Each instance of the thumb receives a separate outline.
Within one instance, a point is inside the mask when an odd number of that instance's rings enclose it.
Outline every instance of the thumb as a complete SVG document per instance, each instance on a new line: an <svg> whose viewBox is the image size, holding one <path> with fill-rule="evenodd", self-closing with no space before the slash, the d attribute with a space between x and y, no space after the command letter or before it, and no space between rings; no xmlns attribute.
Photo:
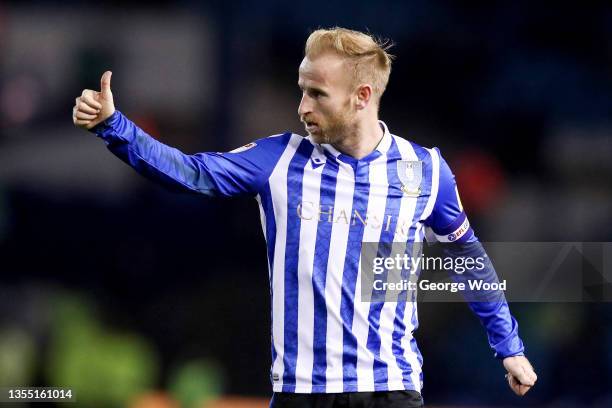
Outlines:
<svg viewBox="0 0 612 408"><path fill-rule="evenodd" d="M111 80L112 72L110 71L105 71L101 78L101 90L102 96L106 98L112 96L111 89Z"/></svg>

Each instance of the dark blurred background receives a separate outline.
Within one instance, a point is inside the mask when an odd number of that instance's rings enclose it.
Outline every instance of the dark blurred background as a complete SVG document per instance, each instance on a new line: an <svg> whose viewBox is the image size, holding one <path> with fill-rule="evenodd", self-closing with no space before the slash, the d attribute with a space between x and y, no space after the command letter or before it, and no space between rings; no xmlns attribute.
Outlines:
<svg viewBox="0 0 612 408"><path fill-rule="evenodd" d="M71 107L84 88L97 89L103 70L113 70L112 88L117 108L161 141L189 152L229 150L258 138L288 130L304 134L296 115L300 96L296 78L305 40L313 29L338 25L370 32L393 41L396 58L380 114L393 133L428 147L438 146L456 174L464 204L481 241L612 241L612 6L611 2L357 1L341 3L317 0L295 3L265 0L261 1L168 2L136 5L44 1L0 3L0 386L72 386L81 406L202 407L220 395L269 398L270 316L265 248L256 202L251 199L216 200L171 193L143 179L107 151L100 139L72 126ZM612 306L600 303L512 304L529 357L539 374L538 385L523 399L516 398L507 387L500 362L493 358L483 329L465 305L424 303L419 306L421 326L416 334L425 359L425 402L433 405L482 406L612 407Z"/></svg>

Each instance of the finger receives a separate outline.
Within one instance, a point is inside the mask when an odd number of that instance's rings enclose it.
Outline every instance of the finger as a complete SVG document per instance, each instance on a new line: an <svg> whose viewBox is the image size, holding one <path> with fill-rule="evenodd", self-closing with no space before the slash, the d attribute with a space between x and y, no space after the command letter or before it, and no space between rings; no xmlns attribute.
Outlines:
<svg viewBox="0 0 612 408"><path fill-rule="evenodd" d="M82 126L83 126L87 125L93 121L90 120L76 119L72 120L74 121L75 125Z"/></svg>
<svg viewBox="0 0 612 408"><path fill-rule="evenodd" d="M85 120L92 120L97 118L97 114L89 114L78 110L75 115L74 115L76 119Z"/></svg>
<svg viewBox="0 0 612 408"><path fill-rule="evenodd" d="M530 390L531 386L521 385L519 385L518 390L518 395L523 396Z"/></svg>
<svg viewBox="0 0 612 408"><path fill-rule="evenodd" d="M81 96L82 98L88 96L93 97L95 94L97 92L89 89L84 89L82 92Z"/></svg>
<svg viewBox="0 0 612 408"><path fill-rule="evenodd" d="M105 71L101 78L101 92L103 97L105 98L111 95L111 82L112 72L110 71Z"/></svg>
<svg viewBox="0 0 612 408"><path fill-rule="evenodd" d="M100 109L97 109L91 106L84 102L82 102L77 105L77 110L90 114L97 115L100 111Z"/></svg>
<svg viewBox="0 0 612 408"><path fill-rule="evenodd" d="M94 95L88 94L86 96L82 96L80 99L81 103L84 103L96 110L98 110L98 111L102 109L102 105L96 100L94 99Z"/></svg>
<svg viewBox="0 0 612 408"><path fill-rule="evenodd" d="M515 377L510 374L508 374L508 380L510 388L511 388L516 395L523 396L528 392L531 387L532 386L525 385L520 383Z"/></svg>
<svg viewBox="0 0 612 408"><path fill-rule="evenodd" d="M537 376L535 372L532 367L528 367L525 369L526 373L526 374L531 381L532 385L537 381Z"/></svg>
<svg viewBox="0 0 612 408"><path fill-rule="evenodd" d="M83 97L79 97L75 99L75 109L83 111L91 114L95 114L99 113L100 109L94 107L86 103L82 98ZM93 101L96 103L98 102Z"/></svg>
<svg viewBox="0 0 612 408"><path fill-rule="evenodd" d="M514 375L519 382L524 385L533 386L534 384L534 380L532 376L528 373L529 367L522 366L515 374L514 372Z"/></svg>
<svg viewBox="0 0 612 408"><path fill-rule="evenodd" d="M512 390L515 394L520 396L520 389L519 387L520 385L512 375L509 375L507 376L509 385Z"/></svg>

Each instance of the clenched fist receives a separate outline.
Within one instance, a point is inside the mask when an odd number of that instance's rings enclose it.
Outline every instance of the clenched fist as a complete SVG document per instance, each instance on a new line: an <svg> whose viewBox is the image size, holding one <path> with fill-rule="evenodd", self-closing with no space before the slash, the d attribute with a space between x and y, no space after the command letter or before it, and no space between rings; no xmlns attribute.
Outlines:
<svg viewBox="0 0 612 408"><path fill-rule="evenodd" d="M110 86L112 73L111 71L105 71L101 78L101 88L100 92L92 90L86 89L82 92L81 96L76 98L75 105L73 109L73 122L75 126L89 130L109 117L115 112L113 97Z"/></svg>
<svg viewBox="0 0 612 408"><path fill-rule="evenodd" d="M503 364L508 372L506 375L507 380L510 387L517 395L522 396L526 394L535 384L537 380L537 376L527 358L523 356L515 356L511 357L508 357L503 360Z"/></svg>

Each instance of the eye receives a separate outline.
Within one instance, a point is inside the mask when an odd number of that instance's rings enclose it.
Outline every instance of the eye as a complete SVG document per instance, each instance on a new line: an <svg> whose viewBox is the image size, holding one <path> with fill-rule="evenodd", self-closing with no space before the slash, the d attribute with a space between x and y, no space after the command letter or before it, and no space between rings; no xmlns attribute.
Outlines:
<svg viewBox="0 0 612 408"><path fill-rule="evenodd" d="M300 92L301 90L302 95L307 94L310 98L317 99L327 96L328 95L324 92L318 89L304 88L300 87Z"/></svg>
<svg viewBox="0 0 612 408"><path fill-rule="evenodd" d="M313 90L310 92L310 96L317 99L323 97L327 95L323 92L319 90Z"/></svg>

